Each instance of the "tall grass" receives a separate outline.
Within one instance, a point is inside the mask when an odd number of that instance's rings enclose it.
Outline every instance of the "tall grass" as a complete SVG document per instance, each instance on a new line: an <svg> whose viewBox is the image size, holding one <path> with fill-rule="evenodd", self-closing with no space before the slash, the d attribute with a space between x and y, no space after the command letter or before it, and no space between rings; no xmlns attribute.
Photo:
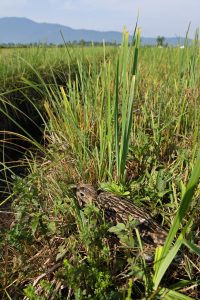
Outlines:
<svg viewBox="0 0 200 300"><path fill-rule="evenodd" d="M62 86L55 91L51 90L51 97L45 103L45 108L50 120L51 132L62 135L61 139L64 138L71 149L79 167L79 171L83 178L90 163L95 167L95 178L100 181L113 180L124 182L125 176L126 161L128 152L132 126L134 96L135 88L135 79L137 68L137 63L139 44L139 32L138 30L134 49L129 47L129 34L125 33L116 62L111 69L111 61L104 59L102 71L88 78L87 72L81 60L77 60L78 68L78 75L73 82L70 77L65 90Z"/></svg>
<svg viewBox="0 0 200 300"><path fill-rule="evenodd" d="M6 237L6 246L1 242L2 247L1 254L7 257L2 262L2 288L4 296L10 299L16 290L30 299L36 299L41 296L62 298L62 286L69 299L133 299L138 297L142 299L194 299L198 296L199 273L198 223L195 218L198 214L200 159L197 155L199 147L199 64L198 31L191 46L186 42L185 49L140 47L140 30L136 29L134 43L129 46L129 34L124 32L121 46L107 49L104 44L101 48L54 49L36 48L0 53L8 56L11 62L10 68L1 61L0 81L10 88L0 94L0 111L13 126L8 139L2 129L2 159L1 170L6 175L4 179L8 186L8 198L14 197L15 222ZM148 208L156 219L160 221L169 233L164 246L156 248L153 266L148 264L144 258L144 246L137 230L135 239L132 235L132 224L118 225L108 231L108 224L101 220L102 216L97 208L89 206L83 211L79 211L71 186L81 181L93 183L105 189L130 198L133 202ZM16 162L28 165L25 178L15 174L5 161L6 149L15 148L14 136L28 142L24 158ZM30 122L30 106L39 119L30 123L44 129L42 144L36 139L20 123L20 117ZM122 244L111 247L109 232L115 232ZM20 97L29 108L24 112L18 101ZM175 258L180 255L181 263L177 268ZM29 280L26 275L27 269L30 273ZM12 175L8 179L7 170ZM41 278L45 278L46 282L41 282ZM23 151L23 147L17 150ZM41 267L45 266L45 272Z"/></svg>
<svg viewBox="0 0 200 300"><path fill-rule="evenodd" d="M178 230L180 229L184 222L184 218L185 218L189 210L191 210L191 205L194 193L197 186L199 182L200 174L200 154L199 154L193 171L190 179L187 186L184 190L181 203L174 219L172 223L171 228L168 234L165 244L159 254L156 258L155 263L154 288L157 289L168 267L169 267L182 245L185 245L195 252L198 255L200 255L200 249L194 245L190 242L188 242L185 238L187 231L193 221L194 216L193 213L191 217L187 222L180 233L176 241L173 246L173 242Z"/></svg>

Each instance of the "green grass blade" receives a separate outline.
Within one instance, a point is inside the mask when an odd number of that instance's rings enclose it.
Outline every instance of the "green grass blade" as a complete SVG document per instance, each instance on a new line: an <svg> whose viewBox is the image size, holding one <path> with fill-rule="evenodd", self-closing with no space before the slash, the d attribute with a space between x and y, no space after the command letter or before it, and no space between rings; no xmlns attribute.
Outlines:
<svg viewBox="0 0 200 300"><path fill-rule="evenodd" d="M188 246L188 250L189 249L195 253L199 256L200 256L200 247L199 247L191 242L184 239L183 242L183 243L187 248Z"/></svg>
<svg viewBox="0 0 200 300"><path fill-rule="evenodd" d="M195 300L195 299L180 293L179 292L168 289L161 289L161 292L160 290L159 294L161 298L159 299L172 300Z"/></svg>
<svg viewBox="0 0 200 300"><path fill-rule="evenodd" d="M116 165L117 177L119 177L120 171L120 165L119 148L119 123L118 119L119 111L119 59L117 62L116 83L115 100L114 117L114 125L115 131L114 129L115 135L115 149L116 161Z"/></svg>
<svg viewBox="0 0 200 300"><path fill-rule="evenodd" d="M165 272L178 251L181 246L182 240L181 238L177 240L177 241L171 250L168 252L171 246L177 232L181 225L183 221L183 219L187 213L189 209L195 189L198 183L200 175L200 153L199 153L190 179L188 184L186 188L185 194L183 196L180 206L173 222L165 243L162 252L160 262L157 262L155 270L154 281L154 287L156 290ZM186 229L182 230L185 231ZM183 235L180 236L183 237Z"/></svg>

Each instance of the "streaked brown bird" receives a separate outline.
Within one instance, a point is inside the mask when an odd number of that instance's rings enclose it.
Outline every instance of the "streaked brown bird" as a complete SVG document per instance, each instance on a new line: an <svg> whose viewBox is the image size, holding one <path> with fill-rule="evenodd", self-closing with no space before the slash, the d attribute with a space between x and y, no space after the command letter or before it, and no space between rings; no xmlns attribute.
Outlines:
<svg viewBox="0 0 200 300"><path fill-rule="evenodd" d="M107 192L103 192L97 193L96 189L90 184L81 184L77 186L76 194L78 202L80 207L84 207L87 203L92 203L104 212L105 218L108 222L112 222L113 224L120 223L127 223L131 216L131 218L137 221L137 227L139 231L141 237L144 242L148 244L156 246L163 245L167 236L167 232L156 222L153 219L151 215L142 208L135 205L130 201L121 197L115 196L114 194Z"/></svg>

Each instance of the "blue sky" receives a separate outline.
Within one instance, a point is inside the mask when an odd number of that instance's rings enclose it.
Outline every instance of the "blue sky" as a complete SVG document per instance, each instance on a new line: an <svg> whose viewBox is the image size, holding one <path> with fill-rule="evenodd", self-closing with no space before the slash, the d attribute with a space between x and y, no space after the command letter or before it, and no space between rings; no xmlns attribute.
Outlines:
<svg viewBox="0 0 200 300"><path fill-rule="evenodd" d="M26 17L39 22L46 22L57 23L69 26L73 28L79 28L100 30L104 31L109 30L114 30L121 31L124 24L131 33L136 20L138 9L140 16L140 25L142 29L142 35L147 37L160 35L169 36L184 36L190 21L191 23L191 35L193 35L194 29L200 26L200 0L0 0L0 17L11 16Z"/></svg>

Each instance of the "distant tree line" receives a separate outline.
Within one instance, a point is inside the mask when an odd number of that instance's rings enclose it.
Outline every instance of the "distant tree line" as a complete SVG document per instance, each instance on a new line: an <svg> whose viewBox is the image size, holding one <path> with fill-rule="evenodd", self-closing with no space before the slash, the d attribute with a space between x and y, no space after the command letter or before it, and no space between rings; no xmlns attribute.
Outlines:
<svg viewBox="0 0 200 300"><path fill-rule="evenodd" d="M60 44L48 43L37 42L31 43L0 43L0 48L21 48L40 47L59 47L61 48L67 46L72 46L70 45L77 46L81 46L88 47L92 45L94 46L98 46L102 45L102 42L96 42L86 41L82 39L83 40L78 41L74 40L73 42L68 42ZM116 46L120 44L115 41L113 42L105 42L105 45Z"/></svg>
<svg viewBox="0 0 200 300"><path fill-rule="evenodd" d="M61 47L72 46L86 47L95 46L102 46L102 43L104 42L98 42L86 41L83 39L79 41L77 41L75 40L71 42L69 41L60 44L50 43L39 42L29 43L0 43L0 48L21 48L40 47L50 47L48 48L58 47L63 48ZM145 45L145 47L156 47L154 46L161 47L167 47L168 45L165 41L165 37L161 36L158 36L154 45ZM112 46L117 46L121 44L116 41L112 42L105 42L105 45ZM132 43L134 42L130 42L130 44Z"/></svg>

